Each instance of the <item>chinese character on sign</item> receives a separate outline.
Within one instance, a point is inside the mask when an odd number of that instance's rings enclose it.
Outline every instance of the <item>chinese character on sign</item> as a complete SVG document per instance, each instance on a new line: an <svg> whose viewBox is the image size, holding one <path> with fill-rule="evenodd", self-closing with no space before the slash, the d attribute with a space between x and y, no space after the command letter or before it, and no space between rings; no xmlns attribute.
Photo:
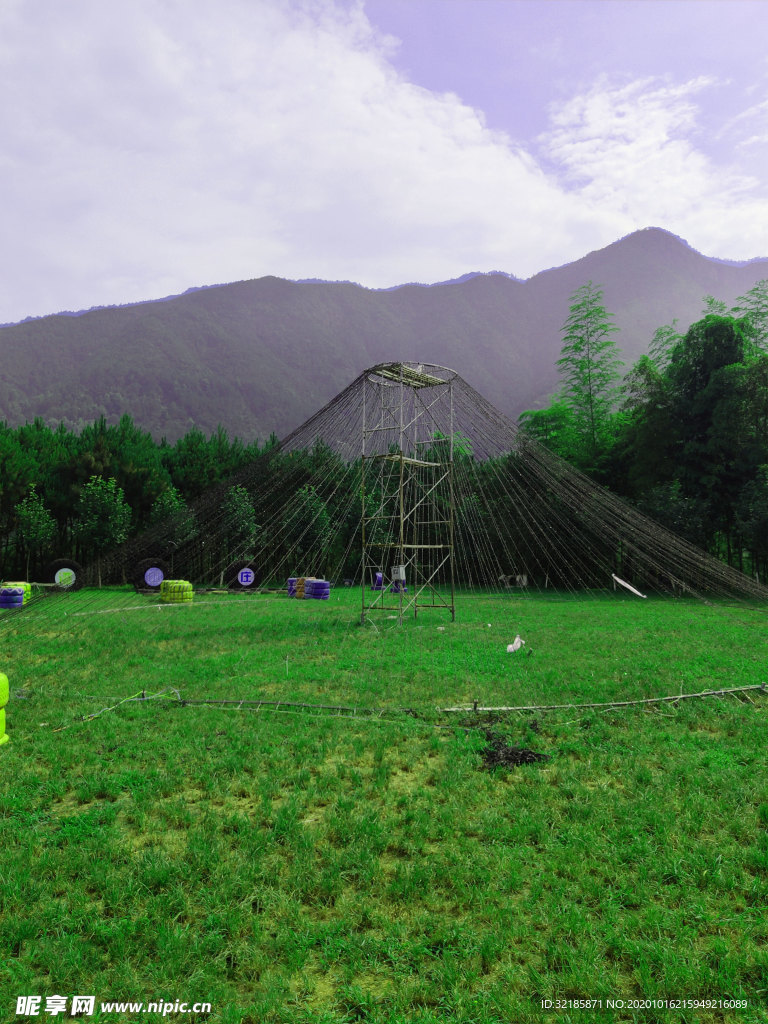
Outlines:
<svg viewBox="0 0 768 1024"><path fill-rule="evenodd" d="M41 1001L41 997L35 996L21 996L17 998L16 1014L21 1015L34 1016L39 1014Z"/></svg>
<svg viewBox="0 0 768 1024"><path fill-rule="evenodd" d="M67 1004L67 1000L64 996L54 995L46 998L46 1004L45 1011L46 1013L54 1016L65 1011Z"/></svg>
<svg viewBox="0 0 768 1024"><path fill-rule="evenodd" d="M95 1002L95 996L73 996L72 1001L71 1016L79 1013L83 1013L89 1016L93 1014Z"/></svg>
<svg viewBox="0 0 768 1024"><path fill-rule="evenodd" d="M250 586L254 581L254 571L248 568L242 568L238 574L238 580L242 586Z"/></svg>

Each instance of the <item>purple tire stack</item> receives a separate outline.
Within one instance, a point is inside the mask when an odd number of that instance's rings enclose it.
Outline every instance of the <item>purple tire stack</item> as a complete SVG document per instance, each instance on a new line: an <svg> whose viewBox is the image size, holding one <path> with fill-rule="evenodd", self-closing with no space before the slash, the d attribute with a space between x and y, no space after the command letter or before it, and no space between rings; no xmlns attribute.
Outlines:
<svg viewBox="0 0 768 1024"><path fill-rule="evenodd" d="M0 588L0 609L22 608L24 600L24 588L15 586L4 586Z"/></svg>
<svg viewBox="0 0 768 1024"><path fill-rule="evenodd" d="M305 584L305 598L319 600L329 600L330 582L325 580L310 580L308 579Z"/></svg>

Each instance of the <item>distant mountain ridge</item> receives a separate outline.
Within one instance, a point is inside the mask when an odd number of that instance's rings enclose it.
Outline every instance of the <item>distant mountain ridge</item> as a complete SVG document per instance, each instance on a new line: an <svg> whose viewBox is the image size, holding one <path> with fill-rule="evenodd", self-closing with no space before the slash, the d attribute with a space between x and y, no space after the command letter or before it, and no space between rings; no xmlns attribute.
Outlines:
<svg viewBox="0 0 768 1024"><path fill-rule="evenodd" d="M208 434L220 424L246 440L288 433L329 400L366 367L385 360L418 360L452 367L502 411L514 418L524 409L542 405L559 384L556 368L571 293L590 280L603 289L605 305L620 330L617 339L628 367L647 349L656 328L677 318L680 330L702 316L704 295L710 294L730 304L768 274L768 257L740 263L703 256L670 232L648 227L575 261L522 280L500 271L469 273L454 281L430 285L409 284L387 289L369 289L350 282L290 281L274 277L188 289L181 296L43 317L0 328L0 417L13 425L38 417L75 428L103 414L111 422L126 412L156 437L174 440L196 425Z"/></svg>

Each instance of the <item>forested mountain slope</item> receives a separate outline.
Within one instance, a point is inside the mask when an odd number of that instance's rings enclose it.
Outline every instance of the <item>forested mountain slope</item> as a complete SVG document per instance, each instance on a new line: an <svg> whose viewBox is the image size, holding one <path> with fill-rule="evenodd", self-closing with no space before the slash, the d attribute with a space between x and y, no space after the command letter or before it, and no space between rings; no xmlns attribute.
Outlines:
<svg viewBox="0 0 768 1024"><path fill-rule="evenodd" d="M452 367L504 412L515 418L522 410L542 404L558 384L555 364L561 347L561 329L573 290L591 279L603 288L605 303L621 332L616 338L628 365L645 352L656 328L677 318L682 329L700 316L707 293L730 303L768 275L768 258L739 264L703 257L675 236L659 229L645 229L572 263L520 281L501 273L470 275L460 281L432 286L408 285L388 290L370 290L351 283L293 282L271 277L196 290L162 301L50 316L0 328L0 418L13 425L38 417L74 428L103 414L112 423L124 412L155 436L174 440L196 425L208 434L219 424L246 440L289 432L338 392L362 369L383 360L418 359Z"/></svg>

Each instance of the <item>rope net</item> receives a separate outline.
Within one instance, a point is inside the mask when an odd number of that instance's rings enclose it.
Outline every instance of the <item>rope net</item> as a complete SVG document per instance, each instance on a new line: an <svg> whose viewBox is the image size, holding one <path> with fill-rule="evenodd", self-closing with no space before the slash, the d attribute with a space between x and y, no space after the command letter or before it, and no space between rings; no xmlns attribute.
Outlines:
<svg viewBox="0 0 768 1024"><path fill-rule="evenodd" d="M361 584L363 500L382 546L397 546L402 518L425 558L446 532L440 525L450 521L453 533L453 572L458 588L529 591L554 589L575 594L587 590L613 592L627 583L639 592L764 601L768 590L750 578L666 530L529 438L455 372L431 364L385 364L365 371L327 405L283 440L279 448L261 457L237 479L252 497L260 533L245 545L226 548L214 541L227 528L219 494L209 495L195 511L211 549L219 552L206 564L199 534L178 546L175 558L189 578L215 582L232 562L248 557L258 568L262 584L283 585L288 577L312 576ZM401 498L399 454L411 461L402 496L403 508L388 512L387 503ZM173 532L166 537L144 538L144 544L174 542ZM449 566L438 573L438 583L447 584ZM381 564L385 581L391 567ZM365 464L366 494L361 494Z"/></svg>
<svg viewBox="0 0 768 1024"><path fill-rule="evenodd" d="M765 602L768 589L663 528L537 444L451 369L416 362L380 364L363 372L335 398L273 448L263 451L244 471L203 496L187 514L166 521L85 568L84 580L91 585L99 578L116 584L136 578L136 565L161 560L169 578L189 580L196 589L238 587L243 591L285 590L288 579L310 578L361 589L363 609L419 613L422 607L454 608L461 618L461 592L476 591L518 598L538 591L575 596L585 593L636 599L654 594L683 595L709 600ZM0 633L10 642L49 630L55 618L62 624L74 593L48 588L19 616L0 613ZM224 499L235 484L247 493L256 528L233 519ZM114 592L115 608L148 600L124 588ZM88 613L88 593L79 592L77 614ZM244 565L253 575L244 586L237 575Z"/></svg>

